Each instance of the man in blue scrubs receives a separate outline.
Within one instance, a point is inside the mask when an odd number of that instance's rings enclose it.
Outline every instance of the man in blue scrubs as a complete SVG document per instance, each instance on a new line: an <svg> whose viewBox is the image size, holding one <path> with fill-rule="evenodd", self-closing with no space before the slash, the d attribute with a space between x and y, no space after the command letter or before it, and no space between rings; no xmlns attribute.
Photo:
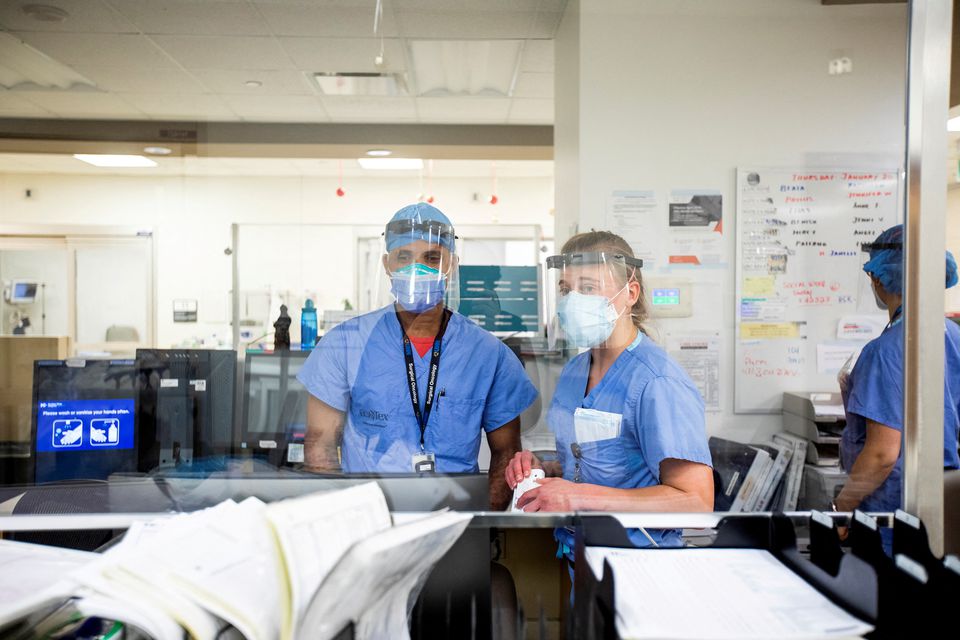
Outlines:
<svg viewBox="0 0 960 640"><path fill-rule="evenodd" d="M316 471L373 472L477 472L481 433L485 434L492 454L489 472L491 507L501 509L509 503L511 493L504 480L505 465L520 448L519 415L536 400L537 393L516 356L502 342L465 317L447 308L444 301L448 286L456 286L457 261L454 229L448 218L435 207L422 203L401 208L386 226L384 264L395 303L340 324L322 338L297 377L309 392L305 454L306 467Z"/></svg>
<svg viewBox="0 0 960 640"><path fill-rule="evenodd" d="M862 269L870 276L878 306L889 311L889 323L881 335L865 346L849 376L840 380L846 412L846 423L841 442L841 461L850 478L834 503L835 510L846 512L854 510L887 512L902 508L903 352L904 333L902 319L903 273L903 226L898 225L883 232L874 243L864 246L870 257ZM960 468L958 454L958 430L960 426L960 328L954 322L944 320L945 355L944 408L944 469ZM957 283L957 266L951 253L947 252L945 260L945 284L948 289Z"/></svg>

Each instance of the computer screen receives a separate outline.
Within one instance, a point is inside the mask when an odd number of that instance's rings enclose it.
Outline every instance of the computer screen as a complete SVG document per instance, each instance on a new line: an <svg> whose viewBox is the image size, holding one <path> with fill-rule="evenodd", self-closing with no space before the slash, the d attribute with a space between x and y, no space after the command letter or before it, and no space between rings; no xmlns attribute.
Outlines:
<svg viewBox="0 0 960 640"><path fill-rule="evenodd" d="M133 360L49 360L35 362L33 393L34 400L33 429L34 476L36 482L76 479L106 479L112 472L135 472L137 465L137 405L135 388L136 368Z"/></svg>
<svg viewBox="0 0 960 640"><path fill-rule="evenodd" d="M461 265L460 270L460 293L459 312L489 331L499 333L538 332L540 328L540 278L538 266Z"/></svg>
<svg viewBox="0 0 960 640"><path fill-rule="evenodd" d="M236 441L234 416L236 391L236 352L230 350L153 349L137 349L138 384L138 419L143 439L140 466L144 471L192 466L195 459L233 454Z"/></svg>
<svg viewBox="0 0 960 640"><path fill-rule="evenodd" d="M301 462L302 444L306 426L307 392L296 378L310 352L294 351L277 352L247 352L245 357L243 403L244 417L241 448L265 456L277 465ZM290 451L289 444L301 445Z"/></svg>

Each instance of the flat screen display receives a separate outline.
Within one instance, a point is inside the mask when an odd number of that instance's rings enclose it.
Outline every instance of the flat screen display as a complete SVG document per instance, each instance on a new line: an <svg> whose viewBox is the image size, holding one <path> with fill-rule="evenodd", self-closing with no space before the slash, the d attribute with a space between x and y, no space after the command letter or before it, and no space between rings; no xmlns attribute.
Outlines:
<svg viewBox="0 0 960 640"><path fill-rule="evenodd" d="M680 305L680 292L679 288L654 288L652 298L653 305L659 306L664 305Z"/></svg>
<svg viewBox="0 0 960 640"><path fill-rule="evenodd" d="M60 401L46 400L38 403L36 451L95 451L129 449L134 448L134 430L135 404L133 399L97 399Z"/></svg>

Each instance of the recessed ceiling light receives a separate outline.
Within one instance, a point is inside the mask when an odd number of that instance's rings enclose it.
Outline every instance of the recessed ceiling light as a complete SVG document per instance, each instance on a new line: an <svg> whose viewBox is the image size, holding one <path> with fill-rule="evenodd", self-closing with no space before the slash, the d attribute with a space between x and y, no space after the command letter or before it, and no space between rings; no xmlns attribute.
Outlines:
<svg viewBox="0 0 960 640"><path fill-rule="evenodd" d="M74 154L73 157L79 160L92 165L100 167L124 167L135 168L156 167L157 163L151 159L138 155L91 154Z"/></svg>
<svg viewBox="0 0 960 640"><path fill-rule="evenodd" d="M416 158L384 158L358 158L357 161L362 168L370 170L418 170L423 168L423 163L422 159Z"/></svg>
<svg viewBox="0 0 960 640"><path fill-rule="evenodd" d="M159 155L164 156L169 155L173 152L170 148L161 146L148 146L143 149L144 153L155 155Z"/></svg>
<svg viewBox="0 0 960 640"><path fill-rule="evenodd" d="M951 132L960 132L960 116L948 119L947 130Z"/></svg>
<svg viewBox="0 0 960 640"><path fill-rule="evenodd" d="M28 17L40 22L51 23L61 23L66 21L69 16L68 12L61 8L55 6L40 4L29 4L21 6L21 12Z"/></svg>
<svg viewBox="0 0 960 640"><path fill-rule="evenodd" d="M392 151L387 149L371 149L366 152L366 155L372 157L384 157L392 155Z"/></svg>
<svg viewBox="0 0 960 640"><path fill-rule="evenodd" d="M244 85L249 88L257 88L262 87L263 83L261 81L255 80L248 80L244 82Z"/></svg>

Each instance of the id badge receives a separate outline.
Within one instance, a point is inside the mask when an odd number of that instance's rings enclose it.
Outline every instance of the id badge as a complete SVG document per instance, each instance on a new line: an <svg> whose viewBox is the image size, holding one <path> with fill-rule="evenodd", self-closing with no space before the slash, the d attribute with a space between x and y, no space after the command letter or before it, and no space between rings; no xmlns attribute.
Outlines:
<svg viewBox="0 0 960 640"><path fill-rule="evenodd" d="M574 421L576 441L583 444L620 437L622 419L622 415L590 409L581 408L576 409L574 413Z"/></svg>
<svg viewBox="0 0 960 640"><path fill-rule="evenodd" d="M426 452L422 452L413 454L412 459L412 468L414 472L419 473L429 472L431 473L436 471L435 455L431 452Z"/></svg>

